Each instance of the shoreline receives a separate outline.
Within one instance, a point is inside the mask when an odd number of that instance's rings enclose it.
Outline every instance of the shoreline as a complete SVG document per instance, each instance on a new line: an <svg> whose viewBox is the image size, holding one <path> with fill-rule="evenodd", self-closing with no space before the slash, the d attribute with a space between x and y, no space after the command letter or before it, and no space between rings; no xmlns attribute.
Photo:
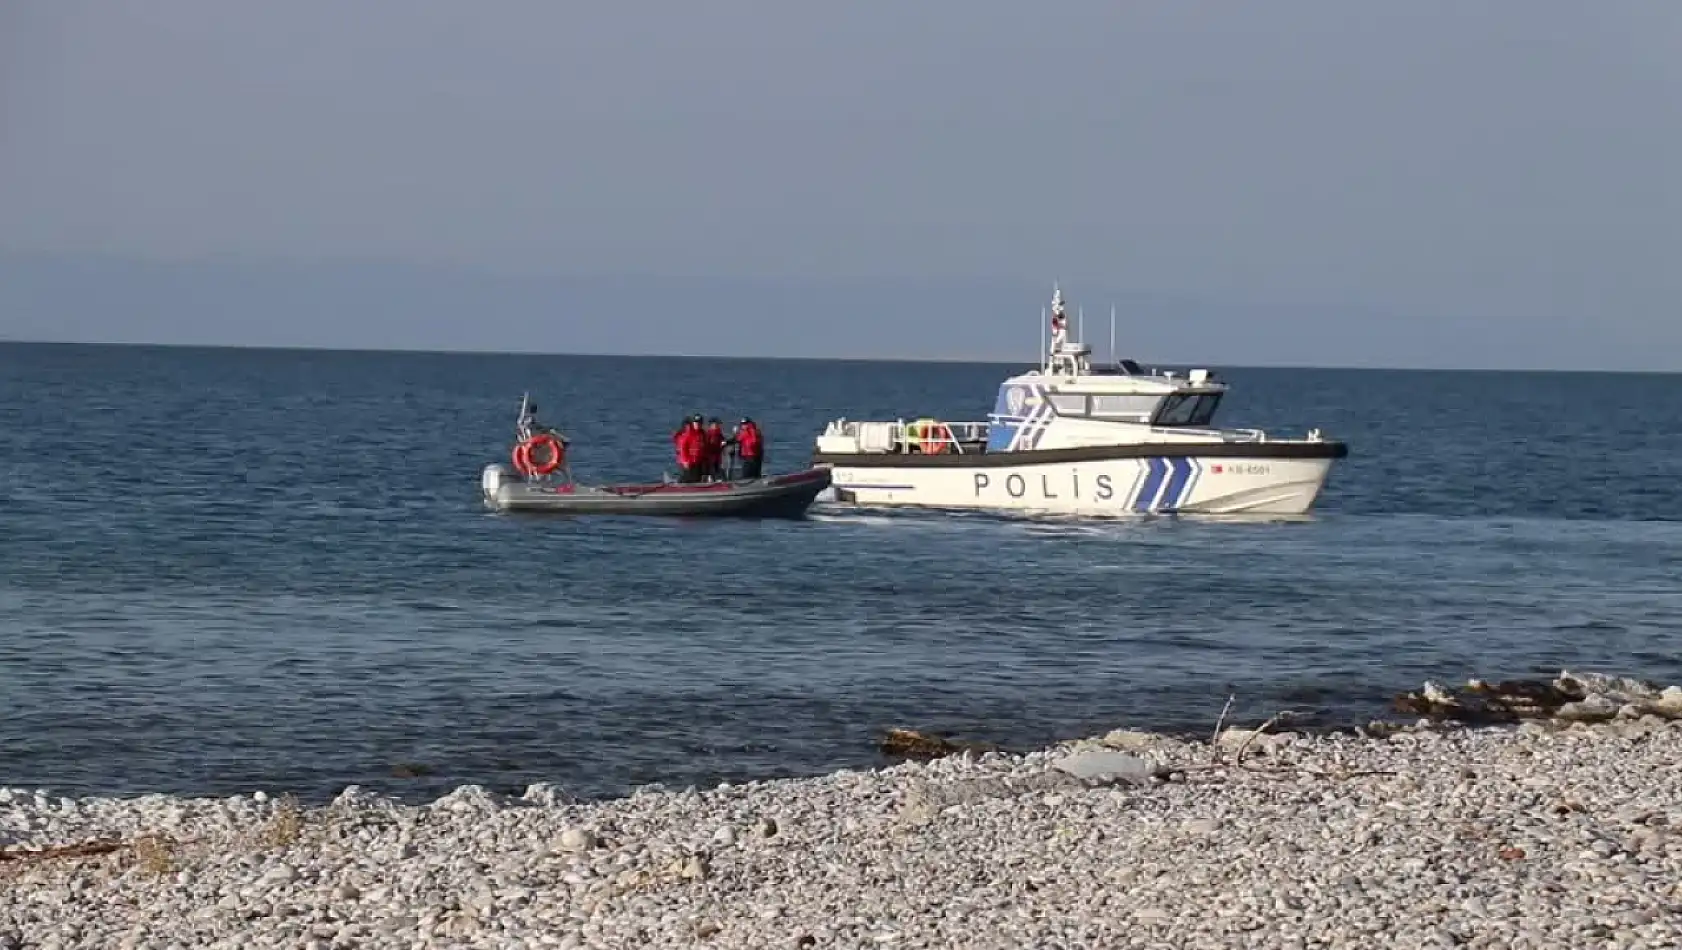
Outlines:
<svg viewBox="0 0 1682 950"><path fill-rule="evenodd" d="M1454 688L1426 680L1419 689L1392 695L1389 719L1316 721L1313 714L1279 710L1268 726L1306 736L1385 737L1398 731L1429 725L1519 725L1525 722L1594 723L1638 718L1643 715L1682 719L1682 688L1619 675L1562 671L1552 679L1470 680ZM939 732L892 727L878 731L874 751L860 750L857 765L785 775L717 779L713 784L761 784L819 779L837 772L874 771L969 751L978 754L991 751L1014 757L1091 740L1092 736L1068 736L1022 747ZM539 780L516 792L512 784L494 790L483 783L463 782L425 798L405 793L373 793L376 797L404 807L423 807L463 789L482 789L494 797L518 799L535 787L578 803L598 804L643 794L699 786L659 781L634 786L618 794L578 794L557 783ZM64 795L52 785L0 786L0 807L11 797L44 796L81 803L165 799L184 802L236 800L256 794L266 798L297 798L296 793L255 786L231 793L142 792L110 794ZM1124 727L1126 731L1172 743L1196 744L1209 734L1201 728ZM304 807L314 808L329 804L349 789L365 792L362 783L346 782L333 794L310 797ZM431 769L400 761L393 766L392 777L402 780L430 775ZM1237 696L1228 696L1211 724L1217 733L1226 727ZM0 823L0 849L6 848L5 826Z"/></svg>
<svg viewBox="0 0 1682 950"><path fill-rule="evenodd" d="M1424 947L1679 946L1682 936L1682 718L1618 708L1606 719L1534 718L1516 725L1412 724L1382 734L1311 734L1237 724L1199 741L1125 729L1019 754L963 752L884 768L684 790L641 789L626 797L583 802L541 783L513 798L468 785L421 806L348 788L331 803L307 808L260 793L231 798L56 799L11 789L0 793L0 894L0 947L283 946L617 947L622 946L808 947L1220 946L1365 947L1387 943ZM18 857L15 846L83 848Z"/></svg>

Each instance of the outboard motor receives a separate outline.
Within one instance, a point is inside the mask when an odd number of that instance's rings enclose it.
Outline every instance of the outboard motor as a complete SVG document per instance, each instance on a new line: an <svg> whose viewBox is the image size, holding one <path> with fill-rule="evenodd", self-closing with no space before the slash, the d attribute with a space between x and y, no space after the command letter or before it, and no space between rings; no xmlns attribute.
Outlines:
<svg viewBox="0 0 1682 950"><path fill-rule="evenodd" d="M513 474L507 465L500 463L494 463L486 466L482 473L481 488L485 500L488 504L495 499L504 483L511 480Z"/></svg>

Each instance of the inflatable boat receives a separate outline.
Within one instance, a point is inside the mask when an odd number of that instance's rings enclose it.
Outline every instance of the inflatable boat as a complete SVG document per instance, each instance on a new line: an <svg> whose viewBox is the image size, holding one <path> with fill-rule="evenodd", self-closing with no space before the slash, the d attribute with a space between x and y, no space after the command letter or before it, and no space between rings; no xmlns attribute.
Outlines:
<svg viewBox="0 0 1682 950"><path fill-rule="evenodd" d="M484 503L493 510L576 514L752 517L757 518L799 518L830 485L833 476L827 467L813 467L798 472L745 479L729 479L686 483L668 479L653 483L594 485L577 483L566 461L570 442L557 430L536 424L536 407L526 395L522 400L511 464L489 464L482 472L481 486Z"/></svg>
<svg viewBox="0 0 1682 950"><path fill-rule="evenodd" d="M486 504L495 510L576 514L757 517L762 518L799 518L831 483L830 470L819 468L749 480L721 481L686 484L666 481L647 484L582 485L568 480L528 479L502 464L492 464L483 471L482 488Z"/></svg>

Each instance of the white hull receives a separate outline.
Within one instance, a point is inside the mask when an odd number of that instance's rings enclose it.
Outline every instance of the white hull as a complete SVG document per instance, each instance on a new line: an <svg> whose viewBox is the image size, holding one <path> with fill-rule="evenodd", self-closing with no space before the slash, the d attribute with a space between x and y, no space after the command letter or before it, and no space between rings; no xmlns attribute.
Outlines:
<svg viewBox="0 0 1682 950"><path fill-rule="evenodd" d="M1258 515L1285 516L1307 514L1326 482L1333 458L1251 458L1183 456L1001 465L995 456L987 464L930 466L869 464L856 466L840 460L831 461L834 484L839 501L866 506L899 506L1121 517L1155 514Z"/></svg>

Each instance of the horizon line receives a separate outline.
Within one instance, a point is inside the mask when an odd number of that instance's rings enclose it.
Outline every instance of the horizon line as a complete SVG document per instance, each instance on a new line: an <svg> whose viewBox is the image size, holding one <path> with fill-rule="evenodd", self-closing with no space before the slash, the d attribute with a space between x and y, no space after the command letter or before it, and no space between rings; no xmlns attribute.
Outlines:
<svg viewBox="0 0 1682 950"><path fill-rule="evenodd" d="M803 362L1010 366L1038 365L1029 361L992 358L935 357L764 355L730 355L695 353L655 353L474 349L444 349L424 347L367 347L297 344L257 344L55 340L0 337L0 346L28 346L142 348L185 350L227 350L289 353L322 353L374 355L532 357L629 360L646 359L673 360L705 360L735 362ZM1682 370L1561 367L1532 368L1461 366L1352 365L1269 363L1231 364L1225 368L1248 369L1364 372L1529 373L1682 376ZM1141 360L1147 365L1158 366L1218 369L1218 364L1205 361ZM1109 365L1102 361L1093 360L1094 365Z"/></svg>

